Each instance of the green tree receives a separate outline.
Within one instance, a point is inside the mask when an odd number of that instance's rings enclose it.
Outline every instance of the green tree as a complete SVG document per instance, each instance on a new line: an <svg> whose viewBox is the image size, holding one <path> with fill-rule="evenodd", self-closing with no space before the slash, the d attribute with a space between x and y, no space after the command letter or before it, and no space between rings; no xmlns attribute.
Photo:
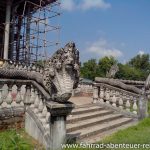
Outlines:
<svg viewBox="0 0 150 150"><path fill-rule="evenodd" d="M122 79L133 80L145 80L145 76L143 72L140 70L134 67L132 67L127 64L118 64L119 68L119 70L116 75L116 78Z"/></svg>
<svg viewBox="0 0 150 150"><path fill-rule="evenodd" d="M133 80L145 80L150 72L150 56L149 54L146 54L142 55L138 55L132 58L128 63L124 64L118 63L118 61L113 57L106 57L108 56L99 59L98 64L96 59L91 59L84 63L83 64L81 67L81 77L82 77L94 80L95 77L106 77L106 73L110 70L111 66L117 63L119 67L119 70L116 75L116 78L122 79Z"/></svg>
<svg viewBox="0 0 150 150"><path fill-rule="evenodd" d="M96 59L91 59L86 62L82 64L84 65L82 67L81 65L80 73L81 77L87 78L93 80L94 80L95 77L97 73L97 64Z"/></svg>
<svg viewBox="0 0 150 150"><path fill-rule="evenodd" d="M98 76L99 75L102 77L106 77L106 73L110 70L111 66L117 63L118 62L115 58L111 56L111 57L106 56L100 59L99 60L98 66L99 72Z"/></svg>
<svg viewBox="0 0 150 150"><path fill-rule="evenodd" d="M145 72L146 70L147 74L150 70L150 55L148 54L144 54L142 55L138 55L134 57L128 62L129 66L134 67L137 69L141 69L140 70Z"/></svg>
<svg viewBox="0 0 150 150"><path fill-rule="evenodd" d="M96 59L91 59L84 63L83 64L81 67L80 73L81 77L87 78L93 80L94 80L95 77L106 77L107 70L108 72L109 70L113 64L117 63L117 60L114 59L114 57L104 57L100 59L99 58L99 62L98 65Z"/></svg>

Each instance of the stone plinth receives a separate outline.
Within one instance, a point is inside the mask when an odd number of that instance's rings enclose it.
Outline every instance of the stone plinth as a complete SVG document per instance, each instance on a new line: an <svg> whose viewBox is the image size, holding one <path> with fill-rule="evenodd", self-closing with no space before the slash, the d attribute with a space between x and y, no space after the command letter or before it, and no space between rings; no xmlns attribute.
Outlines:
<svg viewBox="0 0 150 150"><path fill-rule="evenodd" d="M59 104L54 102L47 102L46 104L47 108L51 115L50 120L49 118L50 126L50 144L51 150L60 150L62 149L61 144L65 144L66 142L66 118L68 114L70 114L74 106L72 103Z"/></svg>

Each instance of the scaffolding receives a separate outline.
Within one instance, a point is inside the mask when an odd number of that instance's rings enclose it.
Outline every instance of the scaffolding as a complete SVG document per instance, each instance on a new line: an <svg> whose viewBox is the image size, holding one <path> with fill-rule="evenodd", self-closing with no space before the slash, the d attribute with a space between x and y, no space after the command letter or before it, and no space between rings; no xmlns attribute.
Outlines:
<svg viewBox="0 0 150 150"><path fill-rule="evenodd" d="M48 58L49 52L53 49L59 48L60 46L60 27L59 23L60 9L60 1L58 0L48 4L45 4L45 0L39 0L39 3L34 3L34 2L30 0L30 1L25 0L22 7L22 11L18 11L18 8L20 4L16 5L12 10L12 15L10 23L10 34L9 55L9 59L26 63L26 64L30 64L39 60L47 60Z"/></svg>

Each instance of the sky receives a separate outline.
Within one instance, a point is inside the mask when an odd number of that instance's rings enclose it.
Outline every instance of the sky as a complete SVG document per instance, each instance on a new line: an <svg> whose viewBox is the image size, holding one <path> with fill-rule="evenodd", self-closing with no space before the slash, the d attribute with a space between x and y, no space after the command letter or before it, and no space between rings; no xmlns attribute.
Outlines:
<svg viewBox="0 0 150 150"><path fill-rule="evenodd" d="M72 41L76 43L76 47L80 50L80 59L82 63L92 58L99 59L105 56L113 56L121 62L124 63L138 54L150 53L150 0L62 0L61 9L62 14L60 18L60 23L61 27L60 38L63 47L67 42Z"/></svg>

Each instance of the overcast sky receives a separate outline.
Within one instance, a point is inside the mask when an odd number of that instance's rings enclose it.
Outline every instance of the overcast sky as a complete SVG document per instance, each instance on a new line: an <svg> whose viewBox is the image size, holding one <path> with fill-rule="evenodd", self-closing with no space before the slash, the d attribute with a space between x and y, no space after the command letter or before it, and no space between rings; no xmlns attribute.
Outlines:
<svg viewBox="0 0 150 150"><path fill-rule="evenodd" d="M61 32L61 41L63 45L69 41L74 41L76 44L80 52L80 58L82 62L86 61L87 59L94 58L100 58L104 56L109 56L111 55L117 58L119 61L124 62L128 61L131 58L139 53L141 54L146 53L150 53L150 0L62 0L61 8L62 14L60 18Z"/></svg>

